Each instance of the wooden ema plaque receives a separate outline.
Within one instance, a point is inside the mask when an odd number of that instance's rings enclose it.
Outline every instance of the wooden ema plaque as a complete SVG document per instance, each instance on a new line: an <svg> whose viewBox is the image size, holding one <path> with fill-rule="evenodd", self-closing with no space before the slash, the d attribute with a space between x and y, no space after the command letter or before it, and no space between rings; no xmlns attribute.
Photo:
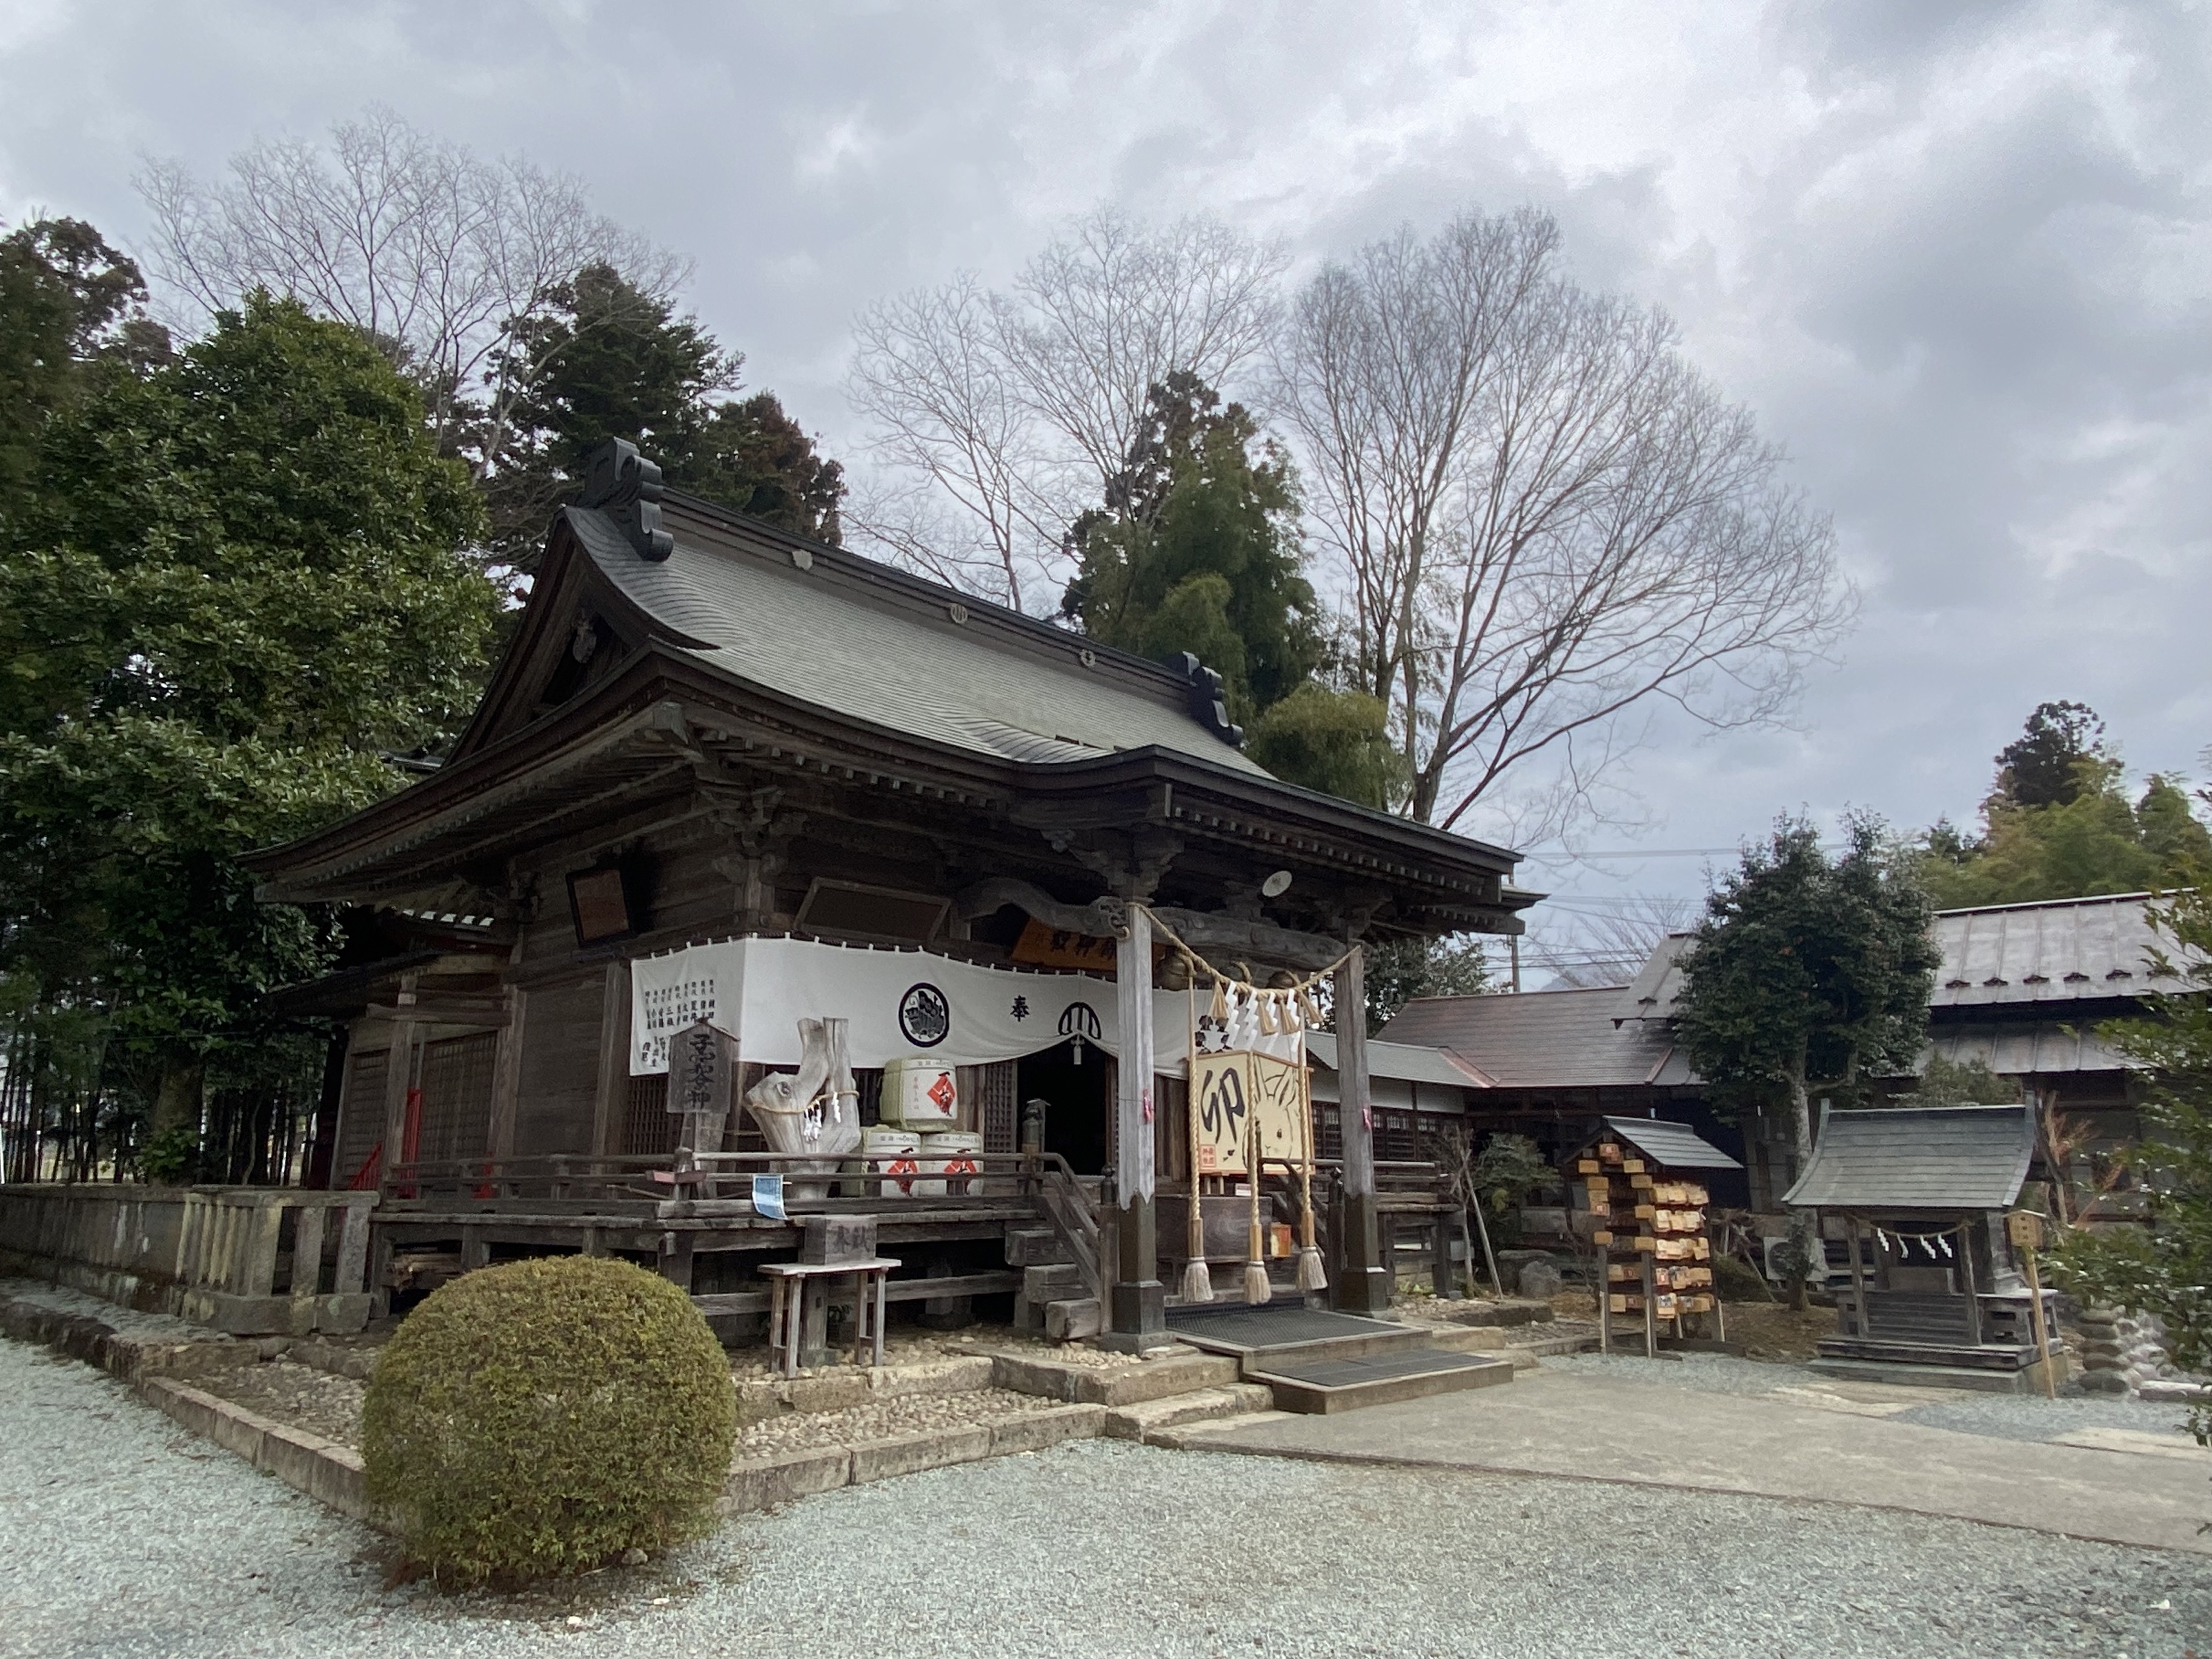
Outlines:
<svg viewBox="0 0 2212 1659"><path fill-rule="evenodd" d="M1597 1282L1594 1286L1602 1352L1610 1352L1621 1321L1641 1337L1645 1353L1656 1355L1660 1323L1670 1323L1675 1338L1684 1337L1686 1319L1722 1318L1713 1282L1705 1212L1711 1196L1704 1186L1659 1174L1617 1141L1607 1140L1571 1161L1571 1182L1583 1188L1593 1220Z"/></svg>

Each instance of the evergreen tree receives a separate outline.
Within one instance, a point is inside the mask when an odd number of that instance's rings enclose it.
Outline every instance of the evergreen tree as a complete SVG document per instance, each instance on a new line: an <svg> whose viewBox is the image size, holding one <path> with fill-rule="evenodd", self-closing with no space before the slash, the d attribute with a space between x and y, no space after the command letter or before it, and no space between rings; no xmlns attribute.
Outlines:
<svg viewBox="0 0 2212 1659"><path fill-rule="evenodd" d="M501 453L487 471L495 556L522 568L534 562L550 514L578 487L584 457L610 436L632 441L660 465L666 483L804 536L838 542L838 504L845 492L841 466L825 457L769 392L737 399L743 356L726 349L692 318L636 288L611 267L594 264L558 290L551 313L517 331L509 370L529 390L517 401Z"/></svg>
<svg viewBox="0 0 2212 1659"><path fill-rule="evenodd" d="M2130 1159L2150 1198L2150 1226L2075 1230L2063 1238L2057 1256L2067 1286L2084 1300L2154 1313L2165 1322L2172 1363L2191 1374L2212 1370L2212 866L2195 871L2196 885L2153 910L2154 922L2165 935L2181 988L2156 995L2146 1017L2100 1027L2100 1036L2142 1066L2149 1090L2142 1113L2150 1132ZM2201 1443L2212 1443L2212 1406L2200 1400L2192 1408L2191 1425Z"/></svg>
<svg viewBox="0 0 2212 1659"><path fill-rule="evenodd" d="M1309 682L1322 659L1317 599L1302 573L1295 476L1281 447L1261 438L1256 422L1242 404L1222 405L1217 392L1186 372L1151 388L1148 417L1121 470L1108 483L1104 507L1085 514L1069 530L1068 542L1079 568L1063 599L1063 612L1093 639L1154 659L1188 651L1222 675L1232 718L1247 722Z"/></svg>
<svg viewBox="0 0 2212 1659"><path fill-rule="evenodd" d="M315 917L257 902L240 854L309 830L404 781L380 755L441 740L472 708L498 615L495 592L458 550L481 534L481 507L464 468L435 454L416 390L356 331L258 295L172 362L100 375L46 420L22 506L0 525L0 962L12 1007L38 1017L93 1010L112 1051L141 1056L160 1078L157 1118L182 1132L197 1121L201 1067L211 1051L250 1029L261 992L319 970L330 943Z"/></svg>
<svg viewBox="0 0 2212 1659"><path fill-rule="evenodd" d="M1710 896L1683 961L1674 1025L1676 1038L1724 1111L1788 1105L1801 1164L1813 1149L1809 1095L1814 1083L1850 1099L1861 1093L1864 1077L1908 1073L1924 1044L1928 1005L1938 959L1929 905L1908 864L1887 847L1879 819L1857 814L1844 820L1844 851L1832 860L1813 825L1802 819L1778 822L1766 846L1746 848L1740 864Z"/></svg>
<svg viewBox="0 0 2212 1659"><path fill-rule="evenodd" d="M136 264L108 246L94 227L81 221L64 218L37 221L0 238L0 515L6 513L34 477L48 419L70 405L104 368L144 368L168 356L167 331L144 315L145 286Z"/></svg>
<svg viewBox="0 0 2212 1659"><path fill-rule="evenodd" d="M2212 836L2176 780L2154 774L2134 801L2124 792L2123 762L2103 742L2103 723L2083 704L2059 702L2041 704L2028 720L2022 735L1996 756L1997 776L1983 808L1983 832L1977 837L1941 821L1923 837L1921 876L1934 902L1941 908L2036 902L2172 887L2183 884L2194 866L2212 862Z"/></svg>

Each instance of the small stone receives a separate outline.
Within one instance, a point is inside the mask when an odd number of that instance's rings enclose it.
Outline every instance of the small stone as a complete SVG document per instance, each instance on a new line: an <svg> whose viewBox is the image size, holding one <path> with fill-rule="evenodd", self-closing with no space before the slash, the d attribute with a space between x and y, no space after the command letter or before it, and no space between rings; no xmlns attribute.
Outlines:
<svg viewBox="0 0 2212 1659"><path fill-rule="evenodd" d="M2137 1390L2139 1397L2146 1401L2162 1402L2193 1402L2205 1397L2209 1392L2204 1385L2172 1379L2155 1379L2143 1382Z"/></svg>
<svg viewBox="0 0 2212 1659"><path fill-rule="evenodd" d="M1521 1297L1545 1300L1560 1294L1565 1284L1558 1266L1547 1259L1540 1258L1525 1263L1521 1271L1517 1287Z"/></svg>
<svg viewBox="0 0 2212 1659"><path fill-rule="evenodd" d="M569 1615L565 1621L568 1627L574 1629L580 1629L584 1627L586 1621L582 1617L576 1615Z"/></svg>
<svg viewBox="0 0 2212 1659"><path fill-rule="evenodd" d="M627 1567L635 1567L644 1565L648 1559L647 1552L643 1548L634 1546L625 1550L621 1558L622 1565Z"/></svg>

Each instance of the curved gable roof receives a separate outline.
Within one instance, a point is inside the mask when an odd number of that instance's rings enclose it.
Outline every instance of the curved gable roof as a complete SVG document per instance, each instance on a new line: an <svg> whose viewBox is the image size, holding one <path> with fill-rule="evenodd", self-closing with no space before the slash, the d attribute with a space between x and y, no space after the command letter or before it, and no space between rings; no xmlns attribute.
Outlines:
<svg viewBox="0 0 2212 1659"><path fill-rule="evenodd" d="M585 590L609 591L635 628L704 664L754 686L858 720L996 758L1045 763L1090 759L1121 750L1159 747L1261 778L1269 775L1194 715L1194 686L1178 673L848 552L783 535L765 526L672 492L662 517L676 544L665 560L645 560L607 513L579 506L563 508L554 535L574 551L549 556L544 574L570 592L567 565L580 555ZM473 748L495 734L471 733Z"/></svg>

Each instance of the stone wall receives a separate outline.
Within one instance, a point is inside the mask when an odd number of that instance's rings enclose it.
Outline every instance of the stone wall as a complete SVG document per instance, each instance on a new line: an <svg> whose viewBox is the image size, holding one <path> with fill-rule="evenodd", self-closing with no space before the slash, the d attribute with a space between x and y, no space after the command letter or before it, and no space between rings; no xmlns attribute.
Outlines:
<svg viewBox="0 0 2212 1659"><path fill-rule="evenodd" d="M2172 1364L2165 1346L2166 1332L2161 1321L2154 1315L2106 1308L2085 1310L2076 1322L2081 1341L2081 1357L2084 1370L2080 1384L2085 1392L2133 1395L2148 1400L2189 1401L2203 1397L2207 1391L2203 1384L2191 1380Z"/></svg>

